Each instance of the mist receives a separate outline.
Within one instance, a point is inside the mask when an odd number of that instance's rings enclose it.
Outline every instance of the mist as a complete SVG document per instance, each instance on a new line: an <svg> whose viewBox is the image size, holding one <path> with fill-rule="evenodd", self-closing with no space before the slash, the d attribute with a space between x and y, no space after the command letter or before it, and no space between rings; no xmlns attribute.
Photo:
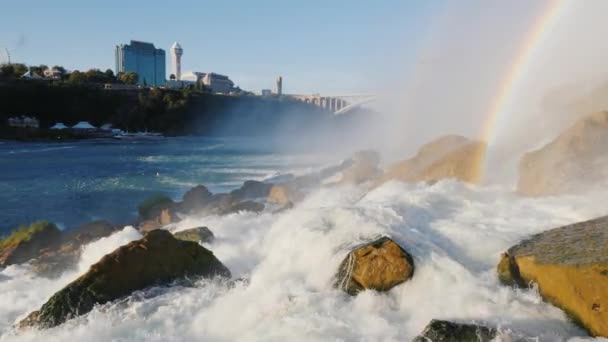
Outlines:
<svg viewBox="0 0 608 342"><path fill-rule="evenodd" d="M513 183L516 176L516 166L522 154L546 144L580 117L605 108L608 89L608 48L600 39L608 30L608 24L602 16L608 9L608 3L597 0L581 2L530 1L481 1L449 2L441 8L427 26L412 34L424 37L421 44L412 45L411 49L393 49L402 56L387 56L387 62L396 64L384 69L395 71L390 74L376 74L374 93L378 100L367 110L346 118L334 118L339 123L328 128L302 129L297 145L307 144L309 149L330 151L341 157L360 149L373 148L382 152L386 162L410 157L423 143L446 134L459 134L475 139L489 140L488 169L492 170L489 181ZM509 94L489 135L482 136L482 126L492 112L492 106L531 32L552 6L557 6L557 11L526 55L523 65L516 68L520 75L508 90ZM286 141L278 132L278 141ZM409 41L399 42L407 46Z"/></svg>

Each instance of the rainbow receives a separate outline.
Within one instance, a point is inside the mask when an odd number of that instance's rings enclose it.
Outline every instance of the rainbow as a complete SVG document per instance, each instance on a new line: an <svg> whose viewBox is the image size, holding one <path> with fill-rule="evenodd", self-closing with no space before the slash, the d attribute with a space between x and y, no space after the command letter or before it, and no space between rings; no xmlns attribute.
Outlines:
<svg viewBox="0 0 608 342"><path fill-rule="evenodd" d="M510 103L513 99L513 95L518 86L529 71L532 60L539 47L541 41L546 34L553 26L565 6L565 0L550 0L531 28L525 36L518 50L501 83L495 96L491 102L486 118L482 125L479 140L491 145L495 136L497 127L502 121L508 119ZM477 159L477 179L482 180L484 176L486 167L487 157L486 149L485 148Z"/></svg>

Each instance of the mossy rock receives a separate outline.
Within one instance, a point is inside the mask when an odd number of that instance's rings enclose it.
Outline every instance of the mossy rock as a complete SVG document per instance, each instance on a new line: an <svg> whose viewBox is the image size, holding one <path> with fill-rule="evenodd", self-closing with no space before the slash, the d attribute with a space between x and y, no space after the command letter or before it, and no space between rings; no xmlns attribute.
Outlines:
<svg viewBox="0 0 608 342"><path fill-rule="evenodd" d="M486 327L473 324L463 324L440 320L432 320L427 326L422 333L413 340L415 342L490 342L496 337L497 333L496 329Z"/></svg>
<svg viewBox="0 0 608 342"><path fill-rule="evenodd" d="M0 266L7 266L13 264L17 264L26 262L38 256L42 250L54 247L60 242L61 232L55 224L45 221L39 221L27 226L22 226L15 230L6 238L0 241Z"/></svg>
<svg viewBox="0 0 608 342"><path fill-rule="evenodd" d="M155 285L163 285L180 278L189 277L212 277L217 276L230 277L230 271L208 250L194 242L175 239L172 234L164 230L155 230L148 233L141 239L125 245L106 255L89 269L86 273L56 293L37 311L32 312L29 316L19 323L19 327L35 326L41 328L48 328L56 326L71 318L84 314L92 310L96 304L103 304L128 295L134 291Z"/></svg>
<svg viewBox="0 0 608 342"><path fill-rule="evenodd" d="M195 228L188 229L174 233L174 237L178 239L186 241L201 242L205 243L206 242L210 242L214 239L214 235L209 228L205 227L199 227Z"/></svg>
<svg viewBox="0 0 608 342"><path fill-rule="evenodd" d="M381 238L354 248L346 257L340 265L336 279L335 286L352 295L357 295L361 290L372 289L379 291L387 291L394 287L408 280L413 276L414 270L414 264L413 259L408 252L388 237L381 237Z"/></svg>
<svg viewBox="0 0 608 342"><path fill-rule="evenodd" d="M554 229L538 234L510 248L502 257L497 267L498 277L505 284L525 287L531 284L537 284L540 294L544 299L567 312L573 320L585 328L594 336L608 337L608 216L599 218Z"/></svg>

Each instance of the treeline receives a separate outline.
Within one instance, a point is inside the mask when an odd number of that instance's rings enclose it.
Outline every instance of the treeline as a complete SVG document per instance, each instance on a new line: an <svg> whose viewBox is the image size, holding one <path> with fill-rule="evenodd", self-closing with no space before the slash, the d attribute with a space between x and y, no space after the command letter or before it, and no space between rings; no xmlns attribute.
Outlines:
<svg viewBox="0 0 608 342"><path fill-rule="evenodd" d="M11 80L0 80L0 138L15 138L15 130L8 126L8 118L24 115L32 116L38 118L42 132L58 122L70 126L82 121L87 121L98 127L108 123L117 128L128 131L153 131L171 135L257 135L288 128L297 131L305 130L311 122L320 122L330 114L323 109L305 103L284 98L266 98L244 95L215 95L191 88L176 89L146 88L127 90L111 90L70 82L51 83L19 79Z"/></svg>
<svg viewBox="0 0 608 342"><path fill-rule="evenodd" d="M172 120L180 117L180 112L185 111L191 91L187 89L181 90L174 90L154 88L122 91L118 90L105 90L101 88L71 83L55 83L39 82L16 79L7 81L0 81L0 126L5 133L8 128L8 118L23 115L36 117L40 122L41 129L48 128L58 122L62 122L67 125L73 125L80 121L87 121L97 126L109 123L118 128L130 131L158 131L176 135L183 122Z"/></svg>
<svg viewBox="0 0 608 342"><path fill-rule="evenodd" d="M56 82L64 82L72 84L95 83L99 84L108 83L137 84L138 76L136 72L120 72L115 75L113 70L109 69L102 71L100 69L92 68L86 71L75 70L70 72L66 70L63 66L57 66L49 67L43 64L36 66L30 66L20 63L14 63L12 64L4 64L0 65L0 79L16 79L20 78L29 71L34 75L50 79Z"/></svg>

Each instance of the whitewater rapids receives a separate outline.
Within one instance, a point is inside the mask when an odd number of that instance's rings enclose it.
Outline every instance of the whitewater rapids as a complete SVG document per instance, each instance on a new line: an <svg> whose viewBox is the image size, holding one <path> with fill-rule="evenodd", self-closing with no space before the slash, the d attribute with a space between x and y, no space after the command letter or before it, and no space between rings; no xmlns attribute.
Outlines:
<svg viewBox="0 0 608 342"><path fill-rule="evenodd" d="M229 283L216 280L199 280L193 288L180 285L147 289L122 300L98 307L90 313L52 329L41 331L14 332L12 325L45 302L51 295L75 278L103 255L128 242L139 238L140 234L131 226L85 247L78 269L54 280L37 277L25 266L11 266L0 272L0 341L98 341L121 340L150 341L326 341L407 341L421 332L430 319L438 318L498 326L505 340L514 333L535 337L542 341L561 341L586 334L569 321L563 311L543 302L535 290L516 290L499 284L494 271L502 251L530 235L558 226L607 214L606 192L575 196L524 198L503 187L475 187L452 181L443 181L431 186L390 182L368 193L364 187L349 186L321 189L311 194L293 209L276 214L239 213L221 217L190 217L173 227L175 231L203 225L208 226L217 238L206 246L230 269L236 282ZM414 256L416 268L413 279L383 294L367 290L354 298L332 288L333 275L350 247L380 235L389 235Z"/></svg>

